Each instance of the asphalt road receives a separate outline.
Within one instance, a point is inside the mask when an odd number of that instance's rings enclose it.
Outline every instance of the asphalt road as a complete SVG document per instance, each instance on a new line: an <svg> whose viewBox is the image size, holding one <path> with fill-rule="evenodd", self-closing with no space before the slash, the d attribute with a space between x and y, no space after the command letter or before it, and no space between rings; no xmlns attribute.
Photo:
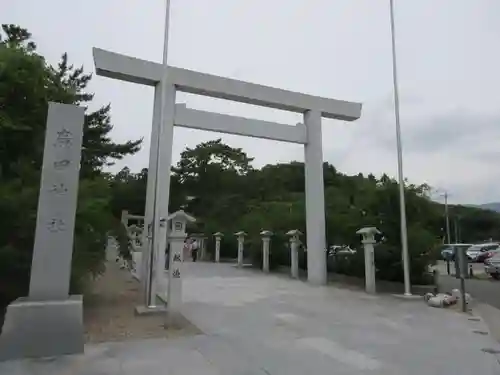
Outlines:
<svg viewBox="0 0 500 375"><path fill-rule="evenodd" d="M480 302L488 304L496 308L500 309L500 281L491 279L481 280L483 279L465 279L465 291L471 295L473 299L475 299ZM441 275L439 279L440 284L439 287L441 292L449 292L453 289L460 288L460 280L454 277L445 275Z"/></svg>

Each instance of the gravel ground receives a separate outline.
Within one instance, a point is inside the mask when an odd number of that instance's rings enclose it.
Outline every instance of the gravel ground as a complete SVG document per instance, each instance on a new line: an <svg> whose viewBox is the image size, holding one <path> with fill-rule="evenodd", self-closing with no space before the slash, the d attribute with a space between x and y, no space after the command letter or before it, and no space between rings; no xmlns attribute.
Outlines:
<svg viewBox="0 0 500 375"><path fill-rule="evenodd" d="M91 292L86 294L84 298L84 318L86 343L92 343L149 338L176 337L201 333L195 326L186 321L186 325L182 329L164 328L164 315L150 316L135 316L134 307L140 303L139 282L133 278L128 270L121 270L115 262L108 262L105 274L95 280L90 288Z"/></svg>

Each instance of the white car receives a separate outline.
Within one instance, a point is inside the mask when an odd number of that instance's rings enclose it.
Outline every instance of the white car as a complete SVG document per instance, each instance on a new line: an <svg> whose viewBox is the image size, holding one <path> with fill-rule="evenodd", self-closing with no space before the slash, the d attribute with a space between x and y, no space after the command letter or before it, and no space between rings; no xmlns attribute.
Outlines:
<svg viewBox="0 0 500 375"><path fill-rule="evenodd" d="M341 255L351 255L356 253L356 250L352 249L348 246L344 245L331 245L329 249L328 255L330 256Z"/></svg>

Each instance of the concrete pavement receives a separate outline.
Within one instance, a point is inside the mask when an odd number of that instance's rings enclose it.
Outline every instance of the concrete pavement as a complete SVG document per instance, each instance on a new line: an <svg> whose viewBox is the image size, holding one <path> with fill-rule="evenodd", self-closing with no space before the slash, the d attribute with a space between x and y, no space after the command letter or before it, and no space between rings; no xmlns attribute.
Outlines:
<svg viewBox="0 0 500 375"><path fill-rule="evenodd" d="M362 292L332 287L317 287L282 276L265 275L257 271L237 269L230 264L186 263L184 285L184 315L201 330L204 334L170 340L158 339L129 342L88 345L84 355L40 361L34 360L0 363L0 374L18 375L71 374L89 375L106 374L198 374L211 375L270 374L274 375L317 374L359 375L363 374L386 375L446 374L462 375L474 373L485 375L500 374L500 366L496 354L490 354L500 347L489 335L477 333L488 331L483 321L469 320L469 316L454 311L430 308L421 301L404 301L388 296L370 296Z"/></svg>

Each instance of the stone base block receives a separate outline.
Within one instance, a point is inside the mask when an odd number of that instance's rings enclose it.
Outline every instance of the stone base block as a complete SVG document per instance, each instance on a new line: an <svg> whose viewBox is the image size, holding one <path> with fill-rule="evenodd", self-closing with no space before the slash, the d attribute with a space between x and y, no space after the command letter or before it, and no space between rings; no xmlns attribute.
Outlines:
<svg viewBox="0 0 500 375"><path fill-rule="evenodd" d="M26 297L20 298L11 303L7 308L4 324L0 337L0 361L30 357L32 358L49 357L81 353L84 351L83 302L82 295L74 295L65 300L51 301L34 301Z"/></svg>
<svg viewBox="0 0 500 375"><path fill-rule="evenodd" d="M135 315L141 316L146 315L144 316L151 315L155 315L166 314L166 307L162 305L159 305L152 307L141 305L143 306L136 306L135 309Z"/></svg>
<svg viewBox="0 0 500 375"><path fill-rule="evenodd" d="M173 312L167 311L166 316L165 326L166 328L175 329L182 329L187 327L192 324L186 319L182 313L178 312Z"/></svg>
<svg viewBox="0 0 500 375"><path fill-rule="evenodd" d="M393 297L397 298L401 300L410 301L416 301L418 300L420 301L424 298L420 295L416 294L408 294L410 295L402 294L393 294Z"/></svg>

